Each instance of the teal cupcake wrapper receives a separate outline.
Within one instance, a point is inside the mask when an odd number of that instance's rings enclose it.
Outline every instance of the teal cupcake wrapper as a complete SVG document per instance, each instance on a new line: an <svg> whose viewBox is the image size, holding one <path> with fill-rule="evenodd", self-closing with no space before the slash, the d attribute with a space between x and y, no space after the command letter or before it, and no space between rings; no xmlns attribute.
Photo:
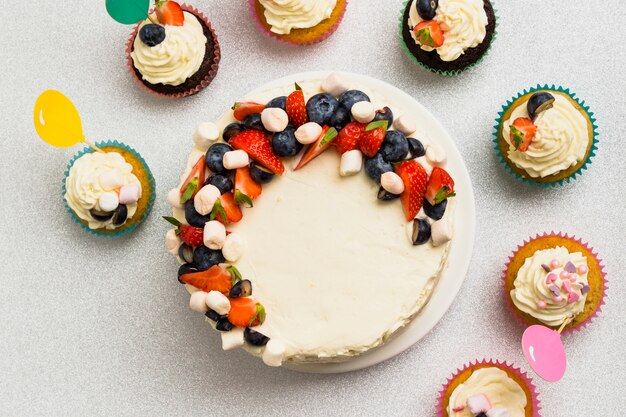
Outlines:
<svg viewBox="0 0 626 417"><path fill-rule="evenodd" d="M86 147L73 156L66 168L62 182L62 196L65 206L75 223L79 224L82 228L93 235L109 237L119 236L130 232L134 229L147 218L151 211L155 200L156 188L156 184L153 176L147 164L141 155L134 149L118 141L102 141L95 144L98 147L115 147L123 149L133 154L142 164L144 169L148 175L150 193L146 208L144 212L131 226L115 232L105 233L98 230L92 229L85 225L72 209L70 208L65 199L66 189L66 181L72 166L79 158L86 154L94 152L93 148Z"/></svg>
<svg viewBox="0 0 626 417"><path fill-rule="evenodd" d="M418 65L431 72L439 75L452 77L459 75L465 71L480 64L488 54L497 37L499 22L498 10L496 9L493 0L491 3L494 11L495 21L494 33L490 42L487 48L481 57L475 62L462 69L458 69L449 71L445 71L432 68L418 59L413 55L404 41L403 34L404 26L406 23L404 20L404 16L408 3L413 0L405 0L402 9L399 20L399 24L400 44L405 53Z"/></svg>
<svg viewBox="0 0 626 417"><path fill-rule="evenodd" d="M577 98L575 93L571 92L569 88L564 88L560 86L544 84L544 85L539 84L534 87L519 92L502 106L502 110L498 114L494 127L493 138L492 142L500 163L504 166L506 171L517 179L530 186L537 186L544 189L550 187L563 186L564 184L574 180L592 163L592 157L594 157L597 150L598 138L598 128L596 124L596 118L593 117L594 113L590 111L589 106L585 105L585 101ZM566 94L578 104L586 113L592 125L593 143L588 155L581 167L568 177L558 180L550 182L540 182L531 180L513 171L507 162L505 156L500 148L498 132L501 124L503 116L513 103L524 95L535 92L541 90L546 90L558 92Z"/></svg>

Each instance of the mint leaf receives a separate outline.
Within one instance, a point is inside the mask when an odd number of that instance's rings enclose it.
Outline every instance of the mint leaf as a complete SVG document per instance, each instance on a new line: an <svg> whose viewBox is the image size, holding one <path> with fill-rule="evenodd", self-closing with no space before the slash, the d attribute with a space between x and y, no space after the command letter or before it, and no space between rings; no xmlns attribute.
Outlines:
<svg viewBox="0 0 626 417"><path fill-rule="evenodd" d="M219 200L218 199L214 205L210 215L210 220L214 220L219 216L221 217L224 223L228 222L227 216L224 208Z"/></svg>
<svg viewBox="0 0 626 417"><path fill-rule="evenodd" d="M255 315L251 318L249 322L249 326L252 326L254 322L258 319L260 325L261 324L265 321L265 310L263 306L257 302L256 307L256 311Z"/></svg>
<svg viewBox="0 0 626 417"><path fill-rule="evenodd" d="M253 207L253 200L248 196L242 192L238 189L236 189L235 192L234 197L236 204L241 205L248 205L248 207Z"/></svg>
<svg viewBox="0 0 626 417"><path fill-rule="evenodd" d="M240 272L235 266L231 265L226 268L226 269L231 275L231 283L233 286L237 282L243 280L242 276Z"/></svg>
<svg viewBox="0 0 626 417"><path fill-rule="evenodd" d="M184 190L181 196L180 203L180 204L184 204L189 200L190 200L195 193L198 188L198 182L199 182L197 177L195 177L186 185Z"/></svg>
<svg viewBox="0 0 626 417"><path fill-rule="evenodd" d="M333 140L338 136L338 134L337 130L333 127L331 127L326 133L320 143L319 147L320 147L324 146Z"/></svg>
<svg viewBox="0 0 626 417"><path fill-rule="evenodd" d="M511 125L510 128L511 129L510 134L511 139L514 143L514 146L516 150L523 142L524 137L524 133L513 125Z"/></svg>
<svg viewBox="0 0 626 417"><path fill-rule="evenodd" d="M433 39L429 28L423 28L419 30L417 34L418 40L420 44L432 47L434 47L435 43Z"/></svg>
<svg viewBox="0 0 626 417"><path fill-rule="evenodd" d="M388 121L386 120L381 120L377 121L371 122L367 125L365 131L370 131L375 129L382 128L386 131L388 127Z"/></svg>
<svg viewBox="0 0 626 417"><path fill-rule="evenodd" d="M162 216L163 218L171 224L177 227L180 227L182 223L175 218L170 216Z"/></svg>

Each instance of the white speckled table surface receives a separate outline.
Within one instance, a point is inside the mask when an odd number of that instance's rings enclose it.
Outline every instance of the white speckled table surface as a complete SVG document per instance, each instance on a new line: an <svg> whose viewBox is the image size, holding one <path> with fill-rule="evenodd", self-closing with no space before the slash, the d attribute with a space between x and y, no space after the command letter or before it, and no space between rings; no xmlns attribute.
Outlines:
<svg viewBox="0 0 626 417"><path fill-rule="evenodd" d="M215 83L197 96L178 101L162 101L140 90L126 71L123 46L131 29L113 22L106 14L103 1L7 1L2 4L0 34L0 133L0 202L5 213L0 225L1 292L0 296L0 416L124 416L187 415L432 416L439 386L456 367L479 357L503 358L527 369L519 345L522 330L504 309L498 280L503 263L517 243L538 231L563 230L588 239L606 261L610 290L604 312L589 328L565 339L570 366L562 382L548 383L536 379L545 417L618 415L624 408L626 312L624 273L626 188L624 184L626 121L626 36L623 31L624 2L512 0L498 0L499 35L488 57L478 68L453 79L429 74L411 62L400 48L397 27L402 0L353 0L338 32L322 45L296 49L266 39L251 21L245 0L202 0L194 3L212 19L224 54ZM477 198L478 225L476 246L466 281L454 305L432 332L404 354L367 370L342 375L311 375L267 367L242 351L222 352L219 339L187 305L188 295L174 278L176 267L163 248L165 193L176 183L196 124L214 119L239 96L272 79L299 71L334 69L364 73L398 86L427 106L452 134L467 162ZM111 240L88 236L66 215L59 186L66 163L78 149L52 149L37 138L32 125L32 106L39 92L49 88L61 89L77 104L89 139L121 139L139 150L151 166L158 183L158 199L148 222L129 236ZM516 92L541 81L571 87L596 113L601 134L598 154L589 170L577 181L558 189L531 189L511 179L498 164L491 149L493 121L501 105Z"/></svg>

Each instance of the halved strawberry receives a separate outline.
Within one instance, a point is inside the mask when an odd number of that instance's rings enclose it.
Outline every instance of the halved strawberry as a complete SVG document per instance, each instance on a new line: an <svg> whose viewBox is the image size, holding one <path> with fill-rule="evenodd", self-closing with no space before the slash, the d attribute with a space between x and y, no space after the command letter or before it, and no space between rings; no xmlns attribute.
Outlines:
<svg viewBox="0 0 626 417"><path fill-rule="evenodd" d="M412 221L417 215L422 207L427 185L427 173L421 164L413 160L409 160L396 165L395 170L402 180L405 188L400 198L407 221Z"/></svg>
<svg viewBox="0 0 626 417"><path fill-rule="evenodd" d="M183 224L175 218L173 217L164 216L163 218L170 223L176 227L176 233L185 244L195 247L201 246L203 243L203 228L196 227L189 225Z"/></svg>
<svg viewBox="0 0 626 417"><path fill-rule="evenodd" d="M269 135L267 133L256 130L246 130L234 136L230 139L229 143L233 148L243 150L253 159L276 174L282 175L284 171L284 166L281 160L273 151Z"/></svg>
<svg viewBox="0 0 626 417"><path fill-rule="evenodd" d="M516 119L515 119L510 128L510 138L514 148L521 152L526 152L535 136L537 128L536 126L530 118L521 117Z"/></svg>
<svg viewBox="0 0 626 417"><path fill-rule="evenodd" d="M215 203L212 211L210 215L210 220L217 220L224 224L235 223L241 220L243 216L242 212L238 204L236 203L234 195L231 191L227 193L222 194Z"/></svg>
<svg viewBox="0 0 626 417"><path fill-rule="evenodd" d="M204 183L205 179L205 169L206 165L204 156L201 156L193 167L187 178L184 182L180 189L180 204L183 204L195 196Z"/></svg>
<svg viewBox="0 0 626 417"><path fill-rule="evenodd" d="M290 94L287 98L286 105L286 110L290 123L297 128L304 124L308 122L308 116L303 92L300 86L295 82L295 91Z"/></svg>
<svg viewBox="0 0 626 417"><path fill-rule="evenodd" d="M454 197L456 194L454 190L454 182L450 175L443 168L435 167L432 172L428 182L425 197L432 205L438 204L450 197Z"/></svg>
<svg viewBox="0 0 626 417"><path fill-rule="evenodd" d="M370 123L366 126L365 131L361 136L359 142L359 148L363 154L369 157L373 157L379 150L385 138L388 125L388 120L381 120L379 121L375 121Z"/></svg>
<svg viewBox="0 0 626 417"><path fill-rule="evenodd" d="M179 280L187 284L191 285L199 290L207 292L214 291L218 291L224 294L228 294L232 287L232 274L218 265L214 265L210 269L203 271L184 274L180 276Z"/></svg>
<svg viewBox="0 0 626 417"><path fill-rule="evenodd" d="M265 109L265 105L260 103L252 102L235 102L232 108L235 119L239 121L243 121L248 115L256 113L261 113Z"/></svg>
<svg viewBox="0 0 626 417"><path fill-rule="evenodd" d="M161 24L175 26L183 26L185 20L183 10L177 2L173 1L169 1L157 0L155 3L155 10L158 20Z"/></svg>
<svg viewBox="0 0 626 417"><path fill-rule="evenodd" d="M423 21L414 27L414 32L419 43L423 45L435 48L442 46L444 43L444 34L438 22L436 21L433 20L429 21Z"/></svg>
<svg viewBox="0 0 626 417"><path fill-rule="evenodd" d="M253 205L252 200L261 195L262 191L262 187L252 179L249 167L245 167L236 169L235 182L235 191L234 196L237 204L248 204L251 208Z"/></svg>
<svg viewBox="0 0 626 417"><path fill-rule="evenodd" d="M325 151L330 147L333 141L338 135L337 131L334 127L330 128L328 126L324 126L321 134L316 141L311 144L306 148L302 157L294 169L297 170L303 167L307 164L312 160Z"/></svg>
<svg viewBox="0 0 626 417"><path fill-rule="evenodd" d="M339 132L338 137L333 141L333 145L337 151L341 154L349 151L354 150L359 148L359 142L361 137L365 130L366 126L365 124L354 121L349 123L343 128Z"/></svg>
<svg viewBox="0 0 626 417"><path fill-rule="evenodd" d="M251 298L241 297L243 298L229 298L231 306L228 316L228 321L234 325L240 327L252 327L257 326L263 323L265 319L265 310L263 306Z"/></svg>

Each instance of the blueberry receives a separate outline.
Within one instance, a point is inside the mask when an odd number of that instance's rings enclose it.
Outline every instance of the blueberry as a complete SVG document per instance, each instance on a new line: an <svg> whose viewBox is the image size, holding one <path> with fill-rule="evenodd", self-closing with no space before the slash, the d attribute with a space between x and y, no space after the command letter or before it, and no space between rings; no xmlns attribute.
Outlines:
<svg viewBox="0 0 626 417"><path fill-rule="evenodd" d="M380 178L383 173L393 171L393 167L390 162L385 161L381 154L378 153L371 158L366 158L364 164L365 170L368 176L374 180L375 182L380 183Z"/></svg>
<svg viewBox="0 0 626 417"><path fill-rule="evenodd" d="M207 151L206 156L206 163L208 167L212 172L217 173L222 173L227 171L223 165L223 157L225 153L233 150L232 147L225 143L216 143L211 146Z"/></svg>
<svg viewBox="0 0 626 417"><path fill-rule="evenodd" d="M280 96L273 99L266 104L266 108L279 108L283 110L286 110L286 105L287 97L285 96Z"/></svg>
<svg viewBox="0 0 626 417"><path fill-rule="evenodd" d="M240 133L244 130L244 126L241 124L236 122L230 124L225 127L223 132L222 137L225 142L229 142L232 137Z"/></svg>
<svg viewBox="0 0 626 417"><path fill-rule="evenodd" d="M125 223L127 219L128 213L127 206L123 204L119 204L115 211L114 212L112 219L113 224L117 226L119 226Z"/></svg>
<svg viewBox="0 0 626 417"><path fill-rule="evenodd" d="M180 281L180 277L185 274L191 273L198 272L198 271L194 264L190 263L186 263L182 265L181 265L178 270L178 274L179 282L183 283Z"/></svg>
<svg viewBox="0 0 626 417"><path fill-rule="evenodd" d="M244 119L243 123L244 129L264 131L264 126L261 119L261 114L259 113L254 113L249 115Z"/></svg>
<svg viewBox="0 0 626 417"><path fill-rule="evenodd" d="M251 345L256 346L263 346L267 344L269 340L269 338L261 333L246 327L244 331L244 337L245 341Z"/></svg>
<svg viewBox="0 0 626 417"><path fill-rule="evenodd" d="M399 195L393 194L387 191L381 186L377 194L377 198L382 201L390 201L395 199L399 197Z"/></svg>
<svg viewBox="0 0 626 417"><path fill-rule="evenodd" d="M309 121L317 123L322 126L327 124L337 109L338 105L337 99L328 93L319 93L310 98L306 105Z"/></svg>
<svg viewBox="0 0 626 417"><path fill-rule="evenodd" d="M329 120L328 125L335 128L338 132L346 125L351 121L351 112L344 107L340 105Z"/></svg>
<svg viewBox="0 0 626 417"><path fill-rule="evenodd" d="M209 215L204 216L199 214L195 209L193 198L185 203L184 207L185 213L185 218L188 224L192 226L199 227L203 227L210 219Z"/></svg>
<svg viewBox="0 0 626 417"><path fill-rule="evenodd" d="M416 0L416 8L419 16L424 20L432 20L435 18L436 12L438 5L438 0Z"/></svg>
<svg viewBox="0 0 626 417"><path fill-rule="evenodd" d="M407 155L409 151L409 145L405 135L398 131L387 131L386 135L379 152L383 157L383 159L389 162L397 162L403 160Z"/></svg>
<svg viewBox="0 0 626 417"><path fill-rule="evenodd" d="M212 185L219 189L221 194L224 194L232 190L234 186L231 178L226 175L220 174L213 174L205 181L204 185Z"/></svg>
<svg viewBox="0 0 626 417"><path fill-rule="evenodd" d="M98 221L104 222L109 220L113 217L114 213L114 211L110 212L99 211L95 209L91 209L90 212L91 217L95 220Z"/></svg>
<svg viewBox="0 0 626 417"><path fill-rule="evenodd" d="M272 140L272 147L276 155L280 157L285 157L294 156L302 149L303 145L296 140L295 135L295 127L288 126L284 131L280 132L274 134Z"/></svg>
<svg viewBox="0 0 626 417"><path fill-rule="evenodd" d="M430 239L431 235L431 228L429 223L424 219L415 219L413 223L413 227L412 238L413 245L421 245L425 243Z"/></svg>
<svg viewBox="0 0 626 417"><path fill-rule="evenodd" d="M220 321L218 320L222 319L226 317L219 315L216 311L209 309L205 314L206 317L215 322Z"/></svg>
<svg viewBox="0 0 626 417"><path fill-rule="evenodd" d="M423 145L418 139L412 138L407 138L408 142L408 145L411 158L413 159L421 157L425 155L425 149Z"/></svg>
<svg viewBox="0 0 626 417"><path fill-rule="evenodd" d="M375 114L374 121L387 120L388 122L388 126L391 127L393 123L394 119L393 113L391 109L389 107L385 106L383 109L377 110Z"/></svg>
<svg viewBox="0 0 626 417"><path fill-rule="evenodd" d="M219 331L228 331L232 330L233 326L228 320L227 317L222 317L216 321L216 329Z"/></svg>
<svg viewBox="0 0 626 417"><path fill-rule="evenodd" d="M256 182L260 184L265 184L270 182L274 178L274 173L268 170L264 167L257 164L253 162L250 166L250 174L252 179Z"/></svg>
<svg viewBox="0 0 626 417"><path fill-rule="evenodd" d="M540 112L550 109L553 105L555 98L553 95L547 92L535 92L530 98L527 103L527 111L531 119L534 120Z"/></svg>
<svg viewBox="0 0 626 417"><path fill-rule="evenodd" d="M345 108L350 111L353 105L358 102L365 101L370 102L370 99L366 94L361 91L357 90L348 90L341 95L339 99L339 104Z"/></svg>
<svg viewBox="0 0 626 417"><path fill-rule="evenodd" d="M232 287L228 295L233 298L244 297L249 297L252 293L252 286L251 281L246 279L247 280L241 280L235 283Z"/></svg>
<svg viewBox="0 0 626 417"><path fill-rule="evenodd" d="M203 271L208 269L220 263L225 262L225 259L221 251L222 250L213 250L208 248L204 246L199 246L201 247L196 248L193 254L193 262L196 266L199 271Z"/></svg>
<svg viewBox="0 0 626 417"><path fill-rule="evenodd" d="M424 199L423 206L424 211L427 216L435 220L440 220L443 216L445 212L447 204L447 199L443 200L440 204L431 205L428 200Z"/></svg>
<svg viewBox="0 0 626 417"><path fill-rule="evenodd" d="M165 29L163 26L155 24L146 24L140 29L139 36L141 41L150 47L153 47L163 42L166 36Z"/></svg>
<svg viewBox="0 0 626 417"><path fill-rule="evenodd" d="M193 263L193 255L194 251L192 246L187 245L186 243L182 243L179 247L178 251L178 255L184 262L189 263Z"/></svg>

